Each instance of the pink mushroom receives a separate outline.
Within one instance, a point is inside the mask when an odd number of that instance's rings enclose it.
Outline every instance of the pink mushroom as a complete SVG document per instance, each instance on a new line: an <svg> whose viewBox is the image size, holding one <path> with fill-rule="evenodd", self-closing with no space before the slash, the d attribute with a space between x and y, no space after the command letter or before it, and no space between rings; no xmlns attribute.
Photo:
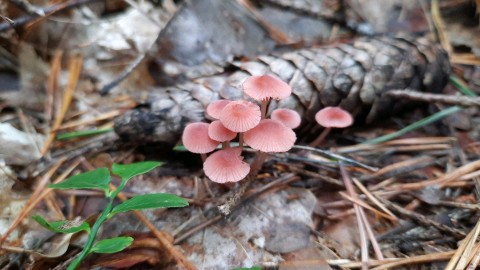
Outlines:
<svg viewBox="0 0 480 270"><path fill-rule="evenodd" d="M292 90L290 86L286 83L280 79L274 76L270 75L263 75L261 76L252 76L246 79L243 84L243 89L246 95L256 100L260 101L274 99L283 99L291 95Z"/></svg>
<svg viewBox="0 0 480 270"><path fill-rule="evenodd" d="M264 152L286 152L292 148L296 140L296 134L289 128L280 122L276 120L268 119L264 119L254 128L244 133L244 137L245 143L254 149Z"/></svg>
<svg viewBox="0 0 480 270"><path fill-rule="evenodd" d="M244 162L242 155L240 157L241 149L237 148L229 148L220 150L210 155L205 161L203 166L204 170L206 176L213 181L218 183L235 182L239 181L243 179L247 176L250 171L250 167L248 163Z"/></svg>
<svg viewBox="0 0 480 270"><path fill-rule="evenodd" d="M290 86L277 77L270 75L264 75L260 76L252 76L246 79L243 84L243 89L246 95L256 100L261 101L261 105L262 119L266 119L266 110L270 99L282 99L286 98L291 95L292 90Z"/></svg>
<svg viewBox="0 0 480 270"><path fill-rule="evenodd" d="M231 102L232 101L228 100L220 99L222 100L217 100L210 103L207 107L205 113L206 118L213 120L219 119L222 111L225 106Z"/></svg>
<svg viewBox="0 0 480 270"><path fill-rule="evenodd" d="M296 111L289 109L277 109L271 112L271 119L276 120L280 122L286 126L292 129L293 129L297 128L300 124L301 123L301 119L300 115Z"/></svg>
<svg viewBox="0 0 480 270"><path fill-rule="evenodd" d="M227 142L227 144L224 144L224 147L228 147L228 141L230 141L236 137L237 133L230 130L225 127L224 126L220 121L221 120L216 120L209 124L208 133L210 138L216 141L223 142L221 143Z"/></svg>
<svg viewBox="0 0 480 270"><path fill-rule="evenodd" d="M206 157L206 153L212 152L218 146L219 142L214 140L210 138L208 134L209 124L201 122L197 122L195 123L191 123L186 126L183 133L182 137L182 141L185 148L191 152L201 154L203 159L207 158Z"/></svg>
<svg viewBox="0 0 480 270"><path fill-rule="evenodd" d="M316 113L315 118L318 124L326 128L322 132L309 146L316 146L320 144L330 132L332 128L344 128L353 125L353 118L351 114L343 109L339 107L325 107Z"/></svg>
<svg viewBox="0 0 480 270"><path fill-rule="evenodd" d="M219 119L224 126L230 130L234 132L244 132L256 126L259 122L261 118L261 115L259 106L251 102L243 100L233 101L228 104L224 107L222 111Z"/></svg>

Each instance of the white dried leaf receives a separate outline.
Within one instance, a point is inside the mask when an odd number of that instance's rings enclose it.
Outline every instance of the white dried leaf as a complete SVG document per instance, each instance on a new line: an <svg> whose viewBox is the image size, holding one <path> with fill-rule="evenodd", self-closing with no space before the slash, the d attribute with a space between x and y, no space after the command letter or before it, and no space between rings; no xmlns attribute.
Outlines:
<svg viewBox="0 0 480 270"><path fill-rule="evenodd" d="M41 157L40 150L44 140L43 136L38 134L30 134L19 130L7 123L0 123L0 146L0 160L4 160L6 164L25 165L37 160Z"/></svg>

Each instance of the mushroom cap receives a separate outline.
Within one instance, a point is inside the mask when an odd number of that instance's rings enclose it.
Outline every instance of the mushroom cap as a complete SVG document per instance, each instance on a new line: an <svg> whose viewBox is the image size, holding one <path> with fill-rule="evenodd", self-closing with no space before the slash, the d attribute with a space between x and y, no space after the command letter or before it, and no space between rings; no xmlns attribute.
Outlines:
<svg viewBox="0 0 480 270"><path fill-rule="evenodd" d="M256 100L262 101L272 99L283 99L291 95L292 89L289 84L274 76L270 75L263 75L261 76L252 76L246 79L243 84L243 89L246 95Z"/></svg>
<svg viewBox="0 0 480 270"><path fill-rule="evenodd" d="M353 118L351 114L343 109L339 107L325 107L316 113L315 118L318 124L324 127L329 128L344 128L349 126L353 124Z"/></svg>
<svg viewBox="0 0 480 270"><path fill-rule="evenodd" d="M219 142L214 140L210 138L208 134L209 124L201 122L197 122L195 123L191 123L186 126L183 133L182 137L182 141L185 148L191 152L200 154L203 153L208 153L213 151L218 146Z"/></svg>
<svg viewBox="0 0 480 270"><path fill-rule="evenodd" d="M225 106L231 102L230 100L229 100L222 99L211 102L206 108L205 115L207 119L214 120L219 119L222 111Z"/></svg>
<svg viewBox="0 0 480 270"><path fill-rule="evenodd" d="M237 133L230 130L225 127L224 126L220 121L221 120L216 120L211 123L210 124L208 128L208 134L210 138L216 141L222 142L229 141L235 138L237 134Z"/></svg>
<svg viewBox="0 0 480 270"><path fill-rule="evenodd" d="M254 149L264 152L286 152L292 148L296 140L296 134L289 128L280 122L276 120L270 119L265 119L260 121L258 125L244 134L244 140L247 145Z"/></svg>
<svg viewBox="0 0 480 270"><path fill-rule="evenodd" d="M221 115L219 119L224 126L228 129L235 132L244 132L256 126L260 122L261 118L261 113L260 108L257 104L243 100L239 100L237 101L233 101L226 105L222 110Z"/></svg>
<svg viewBox="0 0 480 270"><path fill-rule="evenodd" d="M276 120L280 122L286 126L292 129L293 129L297 128L300 124L301 122L301 118L298 112L295 111L290 109L276 109L271 113L270 117L271 119Z"/></svg>
<svg viewBox="0 0 480 270"><path fill-rule="evenodd" d="M220 150L208 156L203 165L203 168L206 176L211 180L218 183L235 182L239 181L243 179L247 176L250 171L250 165L242 160L244 159L240 154L242 149L232 148Z"/></svg>

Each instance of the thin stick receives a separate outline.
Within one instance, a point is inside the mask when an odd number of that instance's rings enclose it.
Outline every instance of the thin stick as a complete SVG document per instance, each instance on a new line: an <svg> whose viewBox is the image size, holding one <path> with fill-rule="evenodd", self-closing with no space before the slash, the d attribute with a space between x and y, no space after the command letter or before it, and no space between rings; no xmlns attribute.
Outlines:
<svg viewBox="0 0 480 270"><path fill-rule="evenodd" d="M403 98L417 101L421 101L430 103L434 102L452 105L456 105L466 107L476 106L480 106L480 97L472 97L461 95L463 96L450 95L436 94L420 92L411 90L390 90L385 93L388 95L397 98Z"/></svg>
<svg viewBox="0 0 480 270"><path fill-rule="evenodd" d="M41 17L42 19L55 13L71 8L85 4L102 1L104 0L73 0L71 1L50 6L49 6L38 11L36 15L27 15L17 18L14 20L7 21L7 23L0 23L0 32L3 32L9 29L16 27L21 26L30 22L39 17L39 13L44 13L45 15Z"/></svg>
<svg viewBox="0 0 480 270"><path fill-rule="evenodd" d="M467 164L436 179L424 181L416 183L412 183L397 185L394 187L395 189L410 190L420 189L426 186L439 185L443 187L447 185L450 182L457 179L466 174L480 169L480 160L476 160Z"/></svg>
<svg viewBox="0 0 480 270"><path fill-rule="evenodd" d="M457 270L465 269L469 261L470 256L475 244L479 234L480 234L480 220L478 220L476 225L474 228L461 243L454 255L446 266L445 270Z"/></svg>
<svg viewBox="0 0 480 270"><path fill-rule="evenodd" d="M345 193L340 191L339 194L345 199L353 203L357 204L362 207L371 211L377 215L378 215L386 219L388 219L392 221L396 221L397 220L388 215L382 212L381 212L369 205L359 198L354 198L349 195L348 195Z"/></svg>
<svg viewBox="0 0 480 270"><path fill-rule="evenodd" d="M360 206L356 204L353 204L354 209L356 216L359 233L360 240L361 246L361 252L362 270L368 270L368 242L367 238L365 234L365 228L362 220L360 216ZM353 186L349 180L349 178L345 169L341 163L339 163L340 170L345 187L350 196L355 197L355 192Z"/></svg>
<svg viewBox="0 0 480 270"><path fill-rule="evenodd" d="M465 237L466 235L464 232L459 230L437 222L430 219L417 213L407 210L393 203L386 199L380 197L376 198L381 201L384 205L399 216L402 217L406 217L422 225L427 226L432 226L443 232L450 234L456 237Z"/></svg>
<svg viewBox="0 0 480 270"><path fill-rule="evenodd" d="M73 98L73 93L77 85L80 75L83 63L83 58L79 55L74 57L70 60L69 67L69 78L67 86L64 92L63 98L62 107L58 115L56 115L54 122L51 128L51 131L47 139L41 152L42 157L46 154L55 138L55 132L60 126L64 118Z"/></svg>
<svg viewBox="0 0 480 270"><path fill-rule="evenodd" d="M429 262L449 259L453 255L455 251L446 251L448 252L443 252L424 255L410 257L404 258L389 258L382 260L369 260L369 266L379 266L379 268L373 268L373 270L382 270L397 267L402 265L416 263ZM327 264L347 268L360 268L362 264L361 262L357 262L344 259L338 260L327 260Z"/></svg>
<svg viewBox="0 0 480 270"><path fill-rule="evenodd" d="M362 183L355 178L353 178L353 181L356 186L365 194L368 199L369 199L382 210L390 216L393 220L398 222L399 221L398 217L397 217L376 198Z"/></svg>
<svg viewBox="0 0 480 270"><path fill-rule="evenodd" d="M294 145L293 147L294 149L298 149L305 150L318 153L327 156L327 157L339 160L348 164L351 164L374 172L378 171L378 168L367 165L347 157L345 157L336 153L330 152L332 151L323 150L318 148L307 146L298 145Z"/></svg>

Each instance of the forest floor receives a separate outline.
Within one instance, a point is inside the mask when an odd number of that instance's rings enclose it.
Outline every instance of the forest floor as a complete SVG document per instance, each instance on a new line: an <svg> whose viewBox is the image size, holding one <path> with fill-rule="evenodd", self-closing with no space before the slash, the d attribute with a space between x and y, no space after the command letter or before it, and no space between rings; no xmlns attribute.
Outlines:
<svg viewBox="0 0 480 270"><path fill-rule="evenodd" d="M161 161L162 166L144 175L135 177L117 197L119 203L140 193L173 193L188 200L189 207L119 214L104 224L99 239L122 235L134 237L133 245L118 253L88 255L82 269L232 269L241 267L261 269L478 269L480 262L480 119L479 115L480 65L479 1L464 0L422 1L297 0L114 1L92 0L39 1L6 0L0 6L0 269L65 269L85 245L86 233L50 233L30 218L39 214L47 220L83 220L93 224L106 204L104 194L97 190L53 190L47 186L75 174L118 163L125 164L141 161ZM216 75L233 85L235 70L263 70L264 66L245 64L259 55L289 54L299 49L352 43L361 37L406 36L415 41L427 36L448 54L451 73L440 78L448 84L435 97L421 92L414 103L414 94L394 98L412 104L398 114L365 123L359 116L351 128L334 130L319 147L307 146L321 131L320 127L303 128L290 152L269 155L252 183L226 216L216 208L241 188L243 183L216 184L204 175L200 157L173 146L180 143L180 132L144 134L131 127L136 138L120 135L115 124L133 110L151 112L149 93L170 93L180 85ZM183 116L165 128L182 129L190 111L181 112L189 105L190 97L176 100L180 105L164 113ZM279 74L287 70L275 63L264 64ZM308 122L313 117L306 108L301 119ZM425 53L424 57L434 64L436 56ZM251 149L247 149L246 162L254 158ZM432 77L424 76L419 84L428 84ZM115 178L112 184L117 187L120 182ZM190 95L200 100L196 91ZM269 58L258 58L267 63Z"/></svg>

